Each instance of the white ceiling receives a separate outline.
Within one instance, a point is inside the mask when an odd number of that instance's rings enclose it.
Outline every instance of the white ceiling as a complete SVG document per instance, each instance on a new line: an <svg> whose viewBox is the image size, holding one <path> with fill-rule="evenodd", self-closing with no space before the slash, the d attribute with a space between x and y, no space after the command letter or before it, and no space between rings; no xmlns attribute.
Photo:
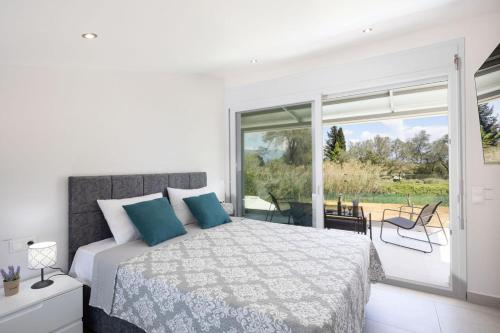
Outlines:
<svg viewBox="0 0 500 333"><path fill-rule="evenodd" d="M79 0L0 0L0 64L76 66L94 68L164 70L177 73L202 73L214 75L223 75L231 70L289 60L312 55L319 52L351 43L359 43L366 39L422 28L429 24L436 24L450 19L487 12L499 4L499 0L254 0ZM79 36L85 32L95 32L100 36L94 40L85 40ZM370 25L375 31L370 34L364 34L360 31ZM259 64L250 64L251 58L259 58Z"/></svg>

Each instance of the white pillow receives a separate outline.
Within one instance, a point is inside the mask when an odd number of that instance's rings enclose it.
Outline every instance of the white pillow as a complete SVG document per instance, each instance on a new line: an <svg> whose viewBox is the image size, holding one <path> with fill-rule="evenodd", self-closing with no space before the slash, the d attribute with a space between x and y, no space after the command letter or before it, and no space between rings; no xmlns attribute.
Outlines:
<svg viewBox="0 0 500 333"><path fill-rule="evenodd" d="M196 219L195 218L184 201L183 198L193 197L212 192L208 187L206 187L195 189L185 189L171 188L167 187L168 195L171 204L178 219L185 225L189 224L196 223Z"/></svg>
<svg viewBox="0 0 500 333"><path fill-rule="evenodd" d="M100 200L96 200L105 218L117 244L123 244L140 238L140 235L127 214L123 206L156 199L163 197L162 193L157 193L144 196L120 199Z"/></svg>

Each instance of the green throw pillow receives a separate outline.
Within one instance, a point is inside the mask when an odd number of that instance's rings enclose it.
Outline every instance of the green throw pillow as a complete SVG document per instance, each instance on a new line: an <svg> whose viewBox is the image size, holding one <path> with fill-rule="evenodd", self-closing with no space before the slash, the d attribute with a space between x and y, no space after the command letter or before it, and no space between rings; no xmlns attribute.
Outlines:
<svg viewBox="0 0 500 333"><path fill-rule="evenodd" d="M141 235L143 240L150 246L153 246L166 240L185 234L186 232L185 228L176 216L170 204L166 198L157 199L124 206L123 207Z"/></svg>
<svg viewBox="0 0 500 333"><path fill-rule="evenodd" d="M217 226L226 223L231 222L231 220L226 212L221 205L215 193L211 192L212 193L205 194L198 196L186 198L183 199L196 219L197 219L198 223L202 229L205 229Z"/></svg>

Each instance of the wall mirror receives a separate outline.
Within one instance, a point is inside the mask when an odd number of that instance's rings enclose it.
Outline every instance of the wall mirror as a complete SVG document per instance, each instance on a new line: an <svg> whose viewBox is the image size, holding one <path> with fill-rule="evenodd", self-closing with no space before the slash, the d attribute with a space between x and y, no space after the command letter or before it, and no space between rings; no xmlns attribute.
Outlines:
<svg viewBox="0 0 500 333"><path fill-rule="evenodd" d="M479 118L480 122L480 129L484 160L485 164L500 164L500 44L499 44L475 74Z"/></svg>

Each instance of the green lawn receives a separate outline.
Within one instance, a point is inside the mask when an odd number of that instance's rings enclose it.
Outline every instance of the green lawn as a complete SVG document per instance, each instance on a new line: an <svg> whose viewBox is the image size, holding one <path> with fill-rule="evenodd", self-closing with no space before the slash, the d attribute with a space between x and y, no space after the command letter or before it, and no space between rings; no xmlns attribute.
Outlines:
<svg viewBox="0 0 500 333"><path fill-rule="evenodd" d="M407 203L407 199L406 195L396 194L380 194L364 193L359 195L348 195L350 194L343 195L343 201L349 202L357 198L360 202L373 203L384 203L405 204ZM424 205L432 202L439 201L443 201L442 206L448 206L449 202L449 198L448 195L431 195L419 194L417 195L411 195L411 200L413 204L418 205ZM325 200L330 200L335 201L338 199L338 195L335 193L325 193Z"/></svg>
<svg viewBox="0 0 500 333"><path fill-rule="evenodd" d="M447 180L430 178L425 180L404 180L400 182L384 181L379 188L378 193L359 193L361 194L343 193L343 201L351 201L357 198L360 202L373 203L382 203L403 204L407 204L407 197L409 194L413 204L422 205L437 201L443 201L442 206L448 206L449 202L449 186ZM325 200L338 200L338 194L336 193L325 193Z"/></svg>

